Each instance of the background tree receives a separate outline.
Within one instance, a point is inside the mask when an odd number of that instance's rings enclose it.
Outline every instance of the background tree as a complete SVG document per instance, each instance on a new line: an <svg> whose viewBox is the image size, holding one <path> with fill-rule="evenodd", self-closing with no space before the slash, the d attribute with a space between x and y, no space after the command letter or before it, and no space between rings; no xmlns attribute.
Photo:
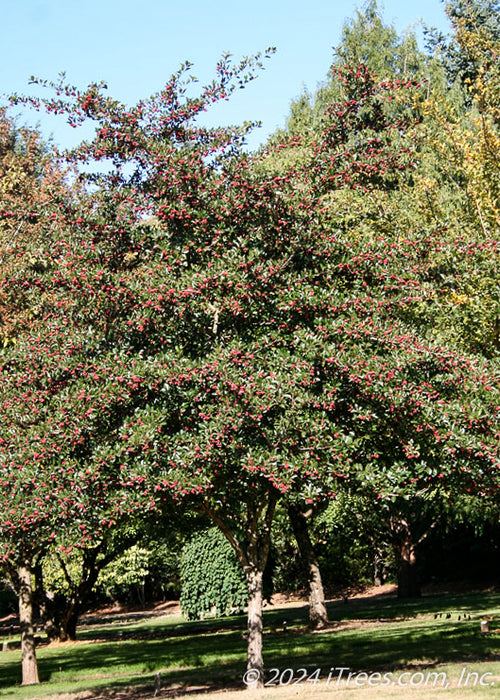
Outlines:
<svg viewBox="0 0 500 700"><path fill-rule="evenodd" d="M309 591L309 613L311 628L320 629L328 623L328 616L325 603L325 596L319 561L311 538L309 524L315 513L315 509L311 506L302 509L298 503L288 505L287 509L292 529L300 554L306 574Z"/></svg>
<svg viewBox="0 0 500 700"><path fill-rule="evenodd" d="M447 343L458 344L468 352L478 353L490 358L498 355L499 291L496 269L498 264L499 190L498 163L499 159L498 63L499 43L489 31L470 14L455 20L454 41L462 56L474 65L474 72L459 83L461 99L457 99L456 83L448 92L431 95L423 107L425 115L422 125L422 164L416 180L415 204L411 207L413 220L433 232L430 242L433 260L427 280L432 286L425 301L430 316L426 321L429 331L446 339Z"/></svg>
<svg viewBox="0 0 500 700"><path fill-rule="evenodd" d="M500 8L498 0L442 0L454 31L450 36L432 29L427 29L428 46L432 53L437 53L440 62L446 71L448 85L459 84L466 93L469 85L477 80L479 66L474 55L464 49L460 39L457 35L456 31L459 26L466 32L479 33L490 42L497 43L500 39ZM466 99L470 107L470 100Z"/></svg>
<svg viewBox="0 0 500 700"><path fill-rule="evenodd" d="M145 606L143 582L149 573L150 552L136 543L139 539L138 529L147 526L146 517L136 518L129 511L126 518L116 520L111 527L101 528L100 533L94 525L93 537L87 542L77 542L59 533L57 541L35 558L33 566L35 597L46 632L50 641L62 641L75 640L79 618L96 599L96 592L100 585L121 586L137 584L139 588L139 599Z"/></svg>

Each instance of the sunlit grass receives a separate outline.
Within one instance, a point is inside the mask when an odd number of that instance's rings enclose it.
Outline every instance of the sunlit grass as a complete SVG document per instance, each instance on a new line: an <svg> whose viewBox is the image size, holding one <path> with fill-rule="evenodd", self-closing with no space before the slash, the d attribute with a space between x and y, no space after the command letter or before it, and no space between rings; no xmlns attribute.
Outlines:
<svg viewBox="0 0 500 700"><path fill-rule="evenodd" d="M389 597L331 603L328 612L333 625L325 631L312 634L307 628L307 606L266 610L265 615L265 661L267 669L306 669L309 674L320 668L323 683L332 669L345 666L355 672L389 671L395 674L408 669L440 668L450 663L448 674L458 677L464 665L475 671L475 665L493 661L491 682L496 684L500 671L500 634L480 635L480 622L483 616L491 617L490 629L500 628L500 595L495 593L480 593L460 596L425 597L419 600L405 602ZM88 691L91 697L129 687L153 689L156 671L162 672L162 687L190 687L241 688L246 649L244 616L187 623L179 617L167 616L106 623L104 618L82 626L79 632L79 642L73 645L41 646L37 650L41 687L20 687L20 650L0 653L0 699L42 698L60 693ZM487 693L490 686L469 689L475 693ZM307 698L312 689L307 685L300 689ZM321 695L322 684L313 690ZM287 631L282 628L286 619Z"/></svg>

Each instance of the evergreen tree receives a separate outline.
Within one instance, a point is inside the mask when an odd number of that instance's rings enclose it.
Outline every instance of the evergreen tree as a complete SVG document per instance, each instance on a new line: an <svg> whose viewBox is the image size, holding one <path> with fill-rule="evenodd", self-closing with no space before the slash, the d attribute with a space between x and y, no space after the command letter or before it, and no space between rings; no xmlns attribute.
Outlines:
<svg viewBox="0 0 500 700"><path fill-rule="evenodd" d="M407 81L426 78L429 72L427 56L419 49L415 35L408 31L402 38L393 25L386 24L381 15L376 0L369 0L363 10L357 10L354 17L347 21L344 25L339 43L333 50L333 60L327 78L312 95L306 91L296 100L292 101L285 131L290 136L304 138L318 136L325 123L325 113L332 104L342 99L342 86L336 78L336 71L347 65L354 67L363 65L381 81L398 79Z"/></svg>

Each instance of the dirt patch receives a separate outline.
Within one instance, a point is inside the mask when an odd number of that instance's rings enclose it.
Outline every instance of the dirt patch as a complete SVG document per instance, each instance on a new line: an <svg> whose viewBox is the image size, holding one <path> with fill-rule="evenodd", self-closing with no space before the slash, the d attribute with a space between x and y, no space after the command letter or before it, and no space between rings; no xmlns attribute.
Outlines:
<svg viewBox="0 0 500 700"><path fill-rule="evenodd" d="M352 587L336 589L334 591L330 590L327 598L327 602L332 602L342 600L362 599L383 596L397 595L397 584L389 583L381 586L359 587ZM298 591L290 593L279 593L271 595L271 603L272 607L280 608L281 606L304 605L308 603L308 595L306 591Z"/></svg>
<svg viewBox="0 0 500 700"><path fill-rule="evenodd" d="M383 596L397 595L397 585L393 583L388 583L380 586L372 586L359 589L349 589L339 597L343 599L345 595L349 599L364 599Z"/></svg>
<svg viewBox="0 0 500 700"><path fill-rule="evenodd" d="M84 617L93 615L116 614L128 614L149 612L156 613L174 610L178 610L180 613L180 609L178 601L172 600L167 601L149 603L144 607L136 604L136 605L115 604L91 609L81 616Z"/></svg>

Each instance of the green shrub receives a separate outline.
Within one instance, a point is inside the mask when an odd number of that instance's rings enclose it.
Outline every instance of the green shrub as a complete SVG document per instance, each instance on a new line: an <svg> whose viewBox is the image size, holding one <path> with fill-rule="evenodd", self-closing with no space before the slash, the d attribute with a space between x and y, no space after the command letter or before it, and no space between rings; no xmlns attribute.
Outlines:
<svg viewBox="0 0 500 700"><path fill-rule="evenodd" d="M189 619L199 619L210 613L217 615L227 615L233 612L241 612L246 605L248 596L246 582L242 568L231 546L222 533L213 527L194 536L183 548L181 560L181 577L182 585L180 603L183 614Z"/></svg>
<svg viewBox="0 0 500 700"><path fill-rule="evenodd" d="M151 551L136 544L124 551L99 573L98 586L102 588L114 599L132 601L137 596L140 604L145 608L144 589L145 582L150 573L150 567Z"/></svg>

